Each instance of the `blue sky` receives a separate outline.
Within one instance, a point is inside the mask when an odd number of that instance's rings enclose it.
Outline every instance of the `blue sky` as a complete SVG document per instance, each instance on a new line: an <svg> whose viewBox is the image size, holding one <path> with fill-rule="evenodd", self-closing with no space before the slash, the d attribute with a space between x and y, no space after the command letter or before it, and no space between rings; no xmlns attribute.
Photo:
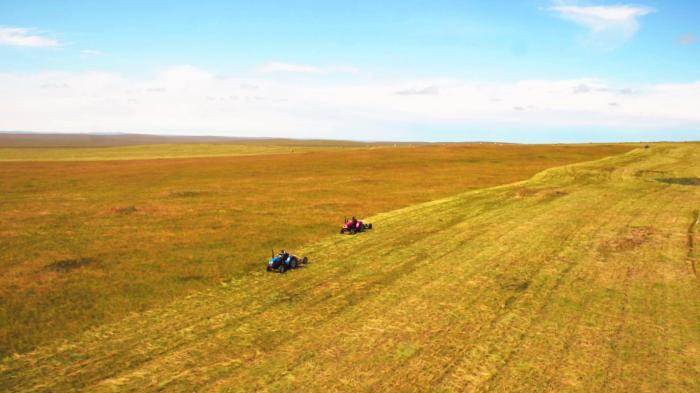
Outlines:
<svg viewBox="0 0 700 393"><path fill-rule="evenodd" d="M0 1L0 129L69 132L112 131L164 133L410 140L496 140L535 142L664 139L673 140L700 139L700 117L695 109L700 102L700 1L645 1L641 2L518 0L508 1L253 1Z"/></svg>

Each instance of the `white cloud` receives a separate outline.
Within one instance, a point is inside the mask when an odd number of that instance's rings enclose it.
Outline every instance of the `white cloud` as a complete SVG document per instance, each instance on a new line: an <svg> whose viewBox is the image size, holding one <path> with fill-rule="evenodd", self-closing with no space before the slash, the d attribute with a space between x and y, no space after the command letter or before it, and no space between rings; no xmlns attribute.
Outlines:
<svg viewBox="0 0 700 393"><path fill-rule="evenodd" d="M401 90L396 92L395 94L400 95L435 95L439 94L439 90L438 86L430 85L432 86L428 86L421 88L413 88Z"/></svg>
<svg viewBox="0 0 700 393"><path fill-rule="evenodd" d="M291 73L314 74L343 73L347 73L354 74L359 73L357 69L349 66L337 65L325 67L297 64L277 62L270 62L258 67L258 72L263 73Z"/></svg>
<svg viewBox="0 0 700 393"><path fill-rule="evenodd" d="M654 12L654 8L636 5L605 5L589 6L569 5L570 3L558 1L549 8L563 19L571 21L588 29L590 35L588 38L590 43L611 48L619 45L634 36L639 29L639 18Z"/></svg>
<svg viewBox="0 0 700 393"><path fill-rule="evenodd" d="M478 129L503 130L507 129L534 130L608 129L611 140L621 132L636 132L640 130L700 129L700 116L696 103L700 101L700 81L692 83L620 86L607 81L587 78L568 80L528 80L516 82L483 82L453 79L379 80L333 82L283 81L267 78L222 77L192 66L177 66L166 69L147 79L128 78L118 74L99 72L71 73L0 73L0 130L76 132L106 131L170 133L201 133L227 135L400 140L413 137L406 132L417 129L432 130L426 134L438 139L448 139L447 134L437 134L438 130L457 129L465 131L456 138L470 139L469 131ZM439 94L396 95L402 91L420 90L415 86L426 86Z"/></svg>
<svg viewBox="0 0 700 393"><path fill-rule="evenodd" d="M27 28L11 27L0 27L0 45L16 46L21 47L55 47L60 44L54 39L40 35Z"/></svg>

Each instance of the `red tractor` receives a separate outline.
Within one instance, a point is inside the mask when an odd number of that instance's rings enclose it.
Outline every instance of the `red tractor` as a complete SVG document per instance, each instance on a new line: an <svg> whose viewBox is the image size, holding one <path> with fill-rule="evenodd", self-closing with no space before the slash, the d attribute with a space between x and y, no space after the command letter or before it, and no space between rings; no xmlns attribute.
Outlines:
<svg viewBox="0 0 700 393"><path fill-rule="evenodd" d="M344 233L353 234L358 233L367 230L372 229L372 223L365 223L361 220L357 220L354 216L349 220L345 219L342 227L339 234L346 234Z"/></svg>

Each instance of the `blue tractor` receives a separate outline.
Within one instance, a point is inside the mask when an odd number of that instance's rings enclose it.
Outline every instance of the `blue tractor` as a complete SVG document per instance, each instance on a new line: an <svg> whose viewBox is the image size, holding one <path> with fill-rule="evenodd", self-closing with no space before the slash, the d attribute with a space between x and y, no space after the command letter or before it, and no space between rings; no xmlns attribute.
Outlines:
<svg viewBox="0 0 700 393"><path fill-rule="evenodd" d="M301 258L291 254L282 249L276 256L273 250L272 256L269 260L267 266L267 271L277 271L283 273L290 269L294 269L298 267L302 264L308 263L308 258L305 256Z"/></svg>

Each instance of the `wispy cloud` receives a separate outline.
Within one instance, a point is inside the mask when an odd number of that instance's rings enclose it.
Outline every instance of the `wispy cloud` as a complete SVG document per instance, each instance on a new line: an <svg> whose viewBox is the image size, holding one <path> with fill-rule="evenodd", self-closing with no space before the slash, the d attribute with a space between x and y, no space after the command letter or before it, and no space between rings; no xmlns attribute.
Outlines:
<svg viewBox="0 0 700 393"><path fill-rule="evenodd" d="M52 38L44 36L31 29L18 27L0 27L0 45L23 47L55 47L59 45L58 41Z"/></svg>
<svg viewBox="0 0 700 393"><path fill-rule="evenodd" d="M612 93L625 96L635 95L640 93L640 91L628 87L616 88L610 87L605 84L594 81L592 82L583 82L577 85L572 88L572 93L575 94L602 93Z"/></svg>
<svg viewBox="0 0 700 393"><path fill-rule="evenodd" d="M700 37L690 33L679 36L677 39L677 42L682 45L692 45L700 43Z"/></svg>
<svg viewBox="0 0 700 393"><path fill-rule="evenodd" d="M402 95L406 96L411 95L435 95L439 94L439 90L438 86L434 85L430 85L422 88L412 88L398 91L394 94L398 95Z"/></svg>
<svg viewBox="0 0 700 393"><path fill-rule="evenodd" d="M258 67L258 72L265 73L290 73L313 74L344 73L356 74L359 71L353 67L340 65L336 65L324 67L309 65L298 64L278 62L270 62Z"/></svg>
<svg viewBox="0 0 700 393"><path fill-rule="evenodd" d="M549 9L554 12L561 18L575 23L586 28L589 33L588 42L602 47L613 48L623 43L631 38L636 34L640 27L639 19L655 11L652 7L637 5L591 5L587 6L573 5L569 2L555 1Z"/></svg>

